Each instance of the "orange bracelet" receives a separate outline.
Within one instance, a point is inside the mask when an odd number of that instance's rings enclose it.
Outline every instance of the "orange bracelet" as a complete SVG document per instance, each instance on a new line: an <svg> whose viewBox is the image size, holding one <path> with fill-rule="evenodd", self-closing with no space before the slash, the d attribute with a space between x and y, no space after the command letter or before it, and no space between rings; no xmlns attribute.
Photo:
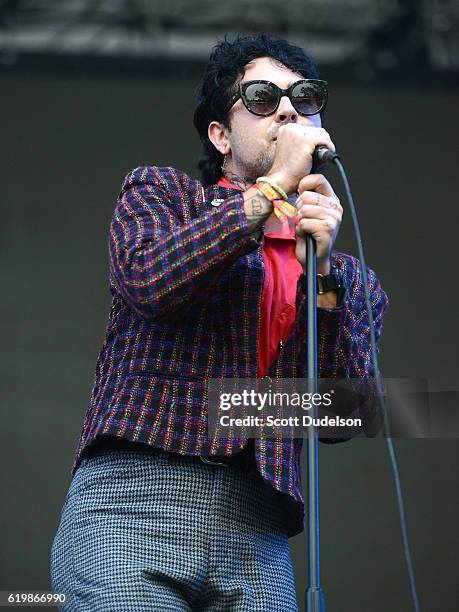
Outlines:
<svg viewBox="0 0 459 612"><path fill-rule="evenodd" d="M286 201L288 200L288 196L286 192L269 177L265 176L264 176L256 178L256 183L266 183L270 185L277 193L282 199Z"/></svg>
<svg viewBox="0 0 459 612"><path fill-rule="evenodd" d="M266 182L261 182L254 185L273 205L275 215L282 221L288 217L294 217L297 211L295 207L286 200L279 198L279 195L273 187Z"/></svg>
<svg viewBox="0 0 459 612"><path fill-rule="evenodd" d="M263 182L264 183L255 183L255 185L254 185L265 197L272 202L275 200L279 199L279 195L273 187L267 183Z"/></svg>
<svg viewBox="0 0 459 612"><path fill-rule="evenodd" d="M293 205L286 201L282 199L278 199L273 201L274 211L277 217L282 220L285 216L291 218L295 216L297 209Z"/></svg>

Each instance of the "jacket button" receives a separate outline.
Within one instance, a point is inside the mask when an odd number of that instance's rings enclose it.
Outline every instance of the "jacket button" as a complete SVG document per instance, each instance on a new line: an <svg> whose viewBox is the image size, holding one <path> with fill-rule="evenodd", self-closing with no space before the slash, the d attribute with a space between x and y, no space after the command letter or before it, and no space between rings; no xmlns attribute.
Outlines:
<svg viewBox="0 0 459 612"><path fill-rule="evenodd" d="M259 388L259 392L264 393L266 393L270 391L272 386L272 381L271 377L267 376L263 376L259 381L258 388Z"/></svg>

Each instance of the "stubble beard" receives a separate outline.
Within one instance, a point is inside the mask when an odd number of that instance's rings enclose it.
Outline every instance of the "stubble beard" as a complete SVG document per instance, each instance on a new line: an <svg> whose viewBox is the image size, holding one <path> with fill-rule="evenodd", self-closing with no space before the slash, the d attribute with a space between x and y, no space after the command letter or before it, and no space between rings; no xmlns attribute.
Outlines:
<svg viewBox="0 0 459 612"><path fill-rule="evenodd" d="M239 160L239 166L241 169L241 175L248 186L249 185L254 184L257 178L268 174L274 162L275 148L269 147L262 151L252 160Z"/></svg>

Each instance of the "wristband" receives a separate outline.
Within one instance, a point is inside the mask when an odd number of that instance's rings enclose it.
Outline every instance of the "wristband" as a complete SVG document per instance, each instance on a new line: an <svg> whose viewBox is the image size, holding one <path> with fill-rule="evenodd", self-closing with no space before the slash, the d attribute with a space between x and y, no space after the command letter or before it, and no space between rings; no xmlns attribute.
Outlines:
<svg viewBox="0 0 459 612"><path fill-rule="evenodd" d="M288 196L286 192L278 185L268 177L264 176L263 176L256 179L256 183L266 183L270 185L280 196L283 200L287 201L288 200Z"/></svg>
<svg viewBox="0 0 459 612"><path fill-rule="evenodd" d="M274 188L269 184L264 182L261 182L254 185L273 205L275 216L283 222L286 222L286 217L294 217L297 211L295 207L287 201L279 198L278 194Z"/></svg>
<svg viewBox="0 0 459 612"><path fill-rule="evenodd" d="M258 183L257 181L254 186L269 200L272 202L280 198L278 193L270 184L262 182Z"/></svg>

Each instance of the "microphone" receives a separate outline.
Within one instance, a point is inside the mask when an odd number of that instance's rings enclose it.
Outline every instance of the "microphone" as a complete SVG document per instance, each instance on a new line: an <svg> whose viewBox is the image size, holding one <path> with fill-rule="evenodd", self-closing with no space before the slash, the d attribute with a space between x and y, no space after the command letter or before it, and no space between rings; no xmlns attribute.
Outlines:
<svg viewBox="0 0 459 612"><path fill-rule="evenodd" d="M335 159L339 159L338 154L334 152L329 149L324 145L320 145L315 148L312 159L313 161L311 170L311 174L323 173L326 163L330 162L334 162Z"/></svg>
<svg viewBox="0 0 459 612"><path fill-rule="evenodd" d="M313 155L313 162L319 163L320 162L332 162L336 159L340 159L337 153L332 151L323 145L320 145L315 148Z"/></svg>

